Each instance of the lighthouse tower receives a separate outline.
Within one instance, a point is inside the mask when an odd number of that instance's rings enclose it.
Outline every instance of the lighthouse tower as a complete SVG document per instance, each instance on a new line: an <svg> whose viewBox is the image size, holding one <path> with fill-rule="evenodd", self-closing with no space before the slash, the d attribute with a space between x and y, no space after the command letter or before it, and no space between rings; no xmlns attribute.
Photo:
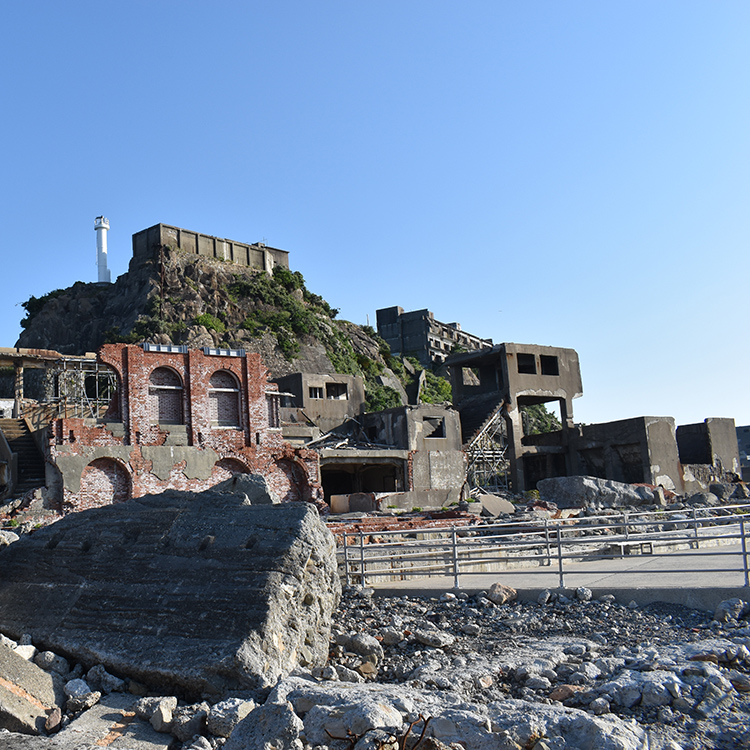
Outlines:
<svg viewBox="0 0 750 750"><path fill-rule="evenodd" d="M98 283L111 283L111 277L110 272L107 266L107 233L110 227L108 219L102 216L95 218L95 224L97 251L98 279Z"/></svg>

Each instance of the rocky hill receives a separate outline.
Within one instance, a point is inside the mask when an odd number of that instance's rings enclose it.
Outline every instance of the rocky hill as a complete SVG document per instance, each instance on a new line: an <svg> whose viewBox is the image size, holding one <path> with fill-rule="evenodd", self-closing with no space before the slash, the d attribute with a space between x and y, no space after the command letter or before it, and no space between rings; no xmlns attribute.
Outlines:
<svg viewBox="0 0 750 750"><path fill-rule="evenodd" d="M22 305L27 312L16 346L51 349L73 355L95 350L104 343L124 342L133 343L183 344L193 347L243 348L259 352L274 377L300 371L319 373L337 372L364 376L368 398L372 408L385 408L402 403L397 391L386 384L397 380L390 368L400 370L401 379L408 378L401 362L391 358L387 345L376 336L374 329L336 319L337 312L322 297L307 290L302 274L277 266L272 275L213 259L199 257L166 247L151 259L133 259L127 272L110 285L78 282L69 288L56 290L40 298L32 297Z"/></svg>

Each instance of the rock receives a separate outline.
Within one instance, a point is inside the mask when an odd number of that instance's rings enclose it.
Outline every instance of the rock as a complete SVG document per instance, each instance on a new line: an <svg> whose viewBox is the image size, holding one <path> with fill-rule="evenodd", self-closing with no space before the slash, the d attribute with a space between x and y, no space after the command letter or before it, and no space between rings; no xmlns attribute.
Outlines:
<svg viewBox="0 0 750 750"><path fill-rule="evenodd" d="M517 591L511 587L505 585L501 583L497 582L492 584L486 597L495 604L502 605L515 600L517 596Z"/></svg>
<svg viewBox="0 0 750 750"><path fill-rule="evenodd" d="M209 704L203 703L190 705L176 708L172 713L172 723L171 732L180 741L185 742L192 739L196 734L200 734L205 730L207 717L210 709ZM158 707L157 711L162 710Z"/></svg>
<svg viewBox="0 0 750 750"><path fill-rule="evenodd" d="M726 622L730 619L738 620L748 608L747 604L740 598L734 598L721 601L716 608L714 615L714 619L719 622Z"/></svg>
<svg viewBox="0 0 750 750"><path fill-rule="evenodd" d="M13 532L5 530L0 530L0 548L7 546L12 543L19 540L20 536Z"/></svg>
<svg viewBox="0 0 750 750"><path fill-rule="evenodd" d="M153 696L138 699L134 704L134 709L137 716L145 721L149 721L157 709L162 705L172 713L177 707L177 698L173 696Z"/></svg>
<svg viewBox="0 0 750 750"><path fill-rule="evenodd" d="M202 493L168 492L69 515L0 551L0 628L14 636L27 630L52 649L151 685L168 683L193 693L221 694L225 690L270 686L294 668L326 662L330 619L340 593L333 537L309 504L247 505L241 496L209 491Z"/></svg>
<svg viewBox="0 0 750 750"><path fill-rule="evenodd" d="M451 645L455 642L455 637L449 633L437 630L424 630L420 629L414 631L413 635L417 641L425 645L435 648L444 648Z"/></svg>
<svg viewBox="0 0 750 750"><path fill-rule="evenodd" d="M516 509L513 503L501 497L489 494L482 494L477 497L482 506L481 515L488 517L496 517L500 515L506 515L515 513Z"/></svg>
<svg viewBox="0 0 750 750"><path fill-rule="evenodd" d="M273 493L262 476L242 473L244 474L237 474L213 487L211 491L239 495L244 497L244 502L251 505L279 504L281 501L275 493Z"/></svg>
<svg viewBox="0 0 750 750"><path fill-rule="evenodd" d="M71 698L79 698L92 692L91 688L83 679L78 678L65 682L64 689L65 695Z"/></svg>
<svg viewBox="0 0 750 750"><path fill-rule="evenodd" d="M553 502L560 508L590 508L597 509L654 504L655 498L653 490L643 485L632 485L598 478L583 476L545 478L536 484L542 501Z"/></svg>
<svg viewBox="0 0 750 750"><path fill-rule="evenodd" d="M123 692L125 687L125 682L107 672L103 665L99 664L91 668L86 675L86 681L93 689L98 690L104 693L117 692Z"/></svg>
<svg viewBox="0 0 750 750"><path fill-rule="evenodd" d="M338 679L345 682L360 683L364 681L363 676L358 672L341 665L337 665L335 669L336 675Z"/></svg>
<svg viewBox="0 0 750 750"><path fill-rule="evenodd" d="M302 743L299 738L299 734L304 728L302 721L297 716L289 703L267 703L254 709L235 727L222 750L302 750ZM330 738L326 737L320 741L327 744Z"/></svg>
<svg viewBox="0 0 750 750"><path fill-rule="evenodd" d="M39 653L34 657L34 661L39 667L48 671L54 672L60 675L67 675L70 669L68 661L63 657L58 655L51 651L45 651Z"/></svg>
<svg viewBox="0 0 750 750"><path fill-rule="evenodd" d="M164 702L160 702L150 717L150 723L154 730L161 733L171 733L173 726L173 710Z"/></svg>
<svg viewBox="0 0 750 750"><path fill-rule="evenodd" d="M212 706L207 717L207 727L209 732L216 736L225 737L229 737L236 725L250 713L255 707L255 703L251 700L245 700L238 698L231 698L223 701Z"/></svg>
<svg viewBox="0 0 750 750"><path fill-rule="evenodd" d="M580 601L585 602L591 601L593 596L593 592L589 588L585 587L578 587L576 590L576 599Z"/></svg>
<svg viewBox="0 0 750 750"><path fill-rule="evenodd" d="M712 683L708 683L702 700L695 708L696 712L701 716L705 718L711 717L718 713L723 709L728 708L734 704L734 696L731 690L727 690Z"/></svg>
<svg viewBox="0 0 750 750"><path fill-rule="evenodd" d="M381 631L382 643L387 646L392 646L402 641L404 637L402 632L396 630L390 629L386 629Z"/></svg>
<svg viewBox="0 0 750 750"><path fill-rule="evenodd" d="M82 695L69 697L66 703L66 712L69 714L77 714L83 711L90 709L98 703L101 697L101 693L97 691L92 691Z"/></svg>
<svg viewBox="0 0 750 750"><path fill-rule="evenodd" d="M37 653L37 649L33 645L29 644L20 644L13 650L20 656L25 659L30 661L34 659Z"/></svg>
<svg viewBox="0 0 750 750"><path fill-rule="evenodd" d="M183 746L183 750L213 750L212 744L206 738L201 736L197 736L190 744Z"/></svg>
<svg viewBox="0 0 750 750"><path fill-rule="evenodd" d="M374 637L368 634L360 633L346 640L346 649L363 657L368 661L372 662L376 666L383 658L383 650L379 641Z"/></svg>

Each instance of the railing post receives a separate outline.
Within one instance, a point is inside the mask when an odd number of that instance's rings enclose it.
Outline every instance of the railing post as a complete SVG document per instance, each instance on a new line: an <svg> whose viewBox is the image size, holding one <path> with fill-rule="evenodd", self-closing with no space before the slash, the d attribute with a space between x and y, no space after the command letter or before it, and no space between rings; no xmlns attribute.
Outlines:
<svg viewBox="0 0 750 750"><path fill-rule="evenodd" d="M624 524L625 534L625 539L628 540L629 538L628 518L628 514L627 511L623 513Z"/></svg>
<svg viewBox="0 0 750 750"><path fill-rule="evenodd" d="M744 519L740 519L741 534L742 542L743 567L744 569L744 587L750 587L750 580L748 564L747 548L745 530L745 523Z"/></svg>
<svg viewBox="0 0 750 750"><path fill-rule="evenodd" d="M545 540L547 559L547 566L551 566L551 550L549 532L549 519L545 517L544 521L545 527Z"/></svg>
<svg viewBox="0 0 750 750"><path fill-rule="evenodd" d="M559 584L559 588L562 589L564 588L564 577L563 564L562 547L561 532L561 528L558 524L557 531L557 539L558 561Z"/></svg>
<svg viewBox="0 0 750 750"><path fill-rule="evenodd" d="M365 559L364 540L364 534L362 530L359 531L360 553L360 575L361 579L360 583L364 588L366 585Z"/></svg>
<svg viewBox="0 0 750 750"><path fill-rule="evenodd" d="M459 588L459 564L457 546L457 538L456 529L455 525L451 527L452 535L452 546L453 564L454 586L455 590Z"/></svg>
<svg viewBox="0 0 750 750"><path fill-rule="evenodd" d="M693 522L694 533L695 545L695 549L699 549L699 537L698 532L697 519L696 508L694 507L692 508Z"/></svg>
<svg viewBox="0 0 750 750"><path fill-rule="evenodd" d="M349 560L348 550L347 532L343 531L344 558L345 578L345 582L347 589L350 585Z"/></svg>

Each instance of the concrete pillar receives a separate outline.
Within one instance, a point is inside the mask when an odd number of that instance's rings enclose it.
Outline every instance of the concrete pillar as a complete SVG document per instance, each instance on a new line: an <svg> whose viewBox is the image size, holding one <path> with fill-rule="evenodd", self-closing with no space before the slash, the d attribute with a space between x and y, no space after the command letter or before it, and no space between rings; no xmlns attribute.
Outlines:
<svg viewBox="0 0 750 750"><path fill-rule="evenodd" d="M523 436L523 426L521 412L517 407L508 409L506 422L508 431L508 448L510 464L511 480L512 488L515 493L522 493L526 490L522 456L523 452L522 440Z"/></svg>
<svg viewBox="0 0 750 750"><path fill-rule="evenodd" d="M24 397L23 386L23 367L22 363L15 363L14 397L13 418L19 419L22 415L22 402Z"/></svg>

